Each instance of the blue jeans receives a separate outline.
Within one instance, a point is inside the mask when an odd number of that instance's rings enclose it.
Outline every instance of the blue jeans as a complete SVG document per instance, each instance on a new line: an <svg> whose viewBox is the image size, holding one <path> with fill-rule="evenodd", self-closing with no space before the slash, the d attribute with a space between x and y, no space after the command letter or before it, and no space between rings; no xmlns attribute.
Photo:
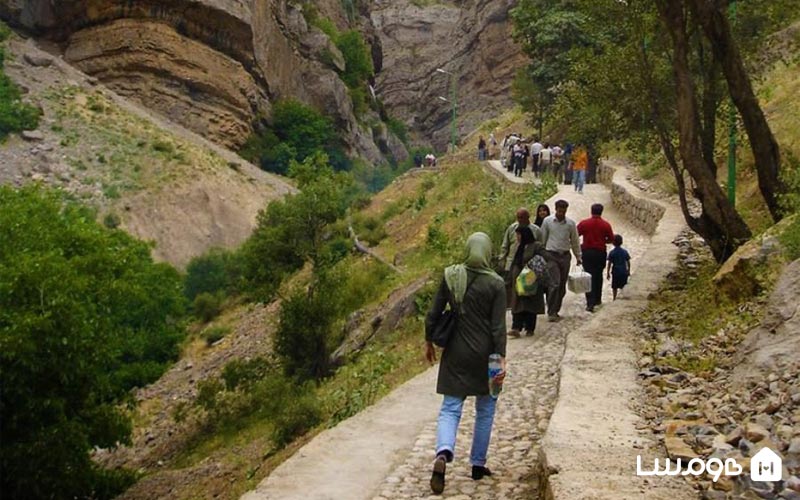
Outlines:
<svg viewBox="0 0 800 500"><path fill-rule="evenodd" d="M472 447L470 455L471 464L477 466L485 466L487 453L490 441L496 405L496 400L487 394L483 396L476 396L476 415ZM436 453L448 450L454 456L456 436L462 413L464 398L453 396L445 395L443 401L438 420Z"/></svg>
<svg viewBox="0 0 800 500"><path fill-rule="evenodd" d="M585 183L585 179L586 171L584 170L575 170L573 173L573 178L575 189L580 192L582 192Z"/></svg>

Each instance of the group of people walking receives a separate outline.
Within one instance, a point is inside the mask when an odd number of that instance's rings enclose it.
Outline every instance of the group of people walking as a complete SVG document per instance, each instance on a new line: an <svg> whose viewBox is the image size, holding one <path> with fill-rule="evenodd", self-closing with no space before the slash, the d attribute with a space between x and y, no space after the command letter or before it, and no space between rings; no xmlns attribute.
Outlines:
<svg viewBox="0 0 800 500"><path fill-rule="evenodd" d="M603 271L611 279L614 298L625 285L630 271L630 255L622 246L622 236L614 233L609 222L602 218L603 204L593 204L589 217L577 223L566 216L570 204L565 200L557 200L552 215L547 204L538 205L533 223L527 208L518 208L514 222L505 231L496 266L492 266L492 243L486 233L474 233L467 239L465 262L447 268L426 319L426 357L429 362L436 361L436 349L432 342L431 334L448 306L458 312L456 330L442 352L436 391L444 396L438 419L436 451L430 483L432 491L438 495L444 490L447 464L454 460L456 436L465 397L476 396L476 411L474 433L470 456L472 479L477 480L493 474L486 466L497 397L490 395L487 363L492 353L501 355L502 369L493 381L501 384L505 376L507 338L534 334L538 315L546 313L550 322L558 322L567 286L572 258L592 276L592 288L586 295L586 310L592 312L602 305ZM525 269L536 274L537 287L534 293L521 293L515 284ZM512 328L507 331L506 310L511 309ZM608 244L615 245L610 254L605 253Z"/></svg>
<svg viewBox="0 0 800 500"><path fill-rule="evenodd" d="M503 166L517 177L522 177L526 171L530 160L532 175L538 178L546 173L553 176L557 183L574 184L576 192L582 193L586 182L589 165L588 149L582 143L575 146L567 141L562 148L560 144L541 143L537 137L532 140L525 140L519 133L512 133L505 136L500 146L500 161ZM498 144L492 132L489 137L489 143L480 135L478 145L478 161L484 161L489 157L494 157L493 153Z"/></svg>

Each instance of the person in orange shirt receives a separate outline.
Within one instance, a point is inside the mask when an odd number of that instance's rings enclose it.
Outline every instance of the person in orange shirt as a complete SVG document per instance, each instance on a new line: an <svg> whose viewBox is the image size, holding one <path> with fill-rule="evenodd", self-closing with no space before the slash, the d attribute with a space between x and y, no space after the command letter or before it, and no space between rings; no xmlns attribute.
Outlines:
<svg viewBox="0 0 800 500"><path fill-rule="evenodd" d="M585 182L588 165L588 153L586 147L583 145L579 145L576 152L574 153L575 159L573 166L573 179L575 190L582 195Z"/></svg>

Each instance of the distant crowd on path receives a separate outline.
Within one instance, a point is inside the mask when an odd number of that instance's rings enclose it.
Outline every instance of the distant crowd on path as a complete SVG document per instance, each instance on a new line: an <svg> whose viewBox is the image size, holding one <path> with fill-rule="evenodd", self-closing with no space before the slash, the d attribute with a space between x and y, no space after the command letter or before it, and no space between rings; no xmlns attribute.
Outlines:
<svg viewBox="0 0 800 500"><path fill-rule="evenodd" d="M530 163L532 175L537 179L546 173L552 175L558 183L574 184L576 192L582 193L584 185L588 182L594 182L595 178L593 165L589 158L589 151L587 145L566 142L563 147L559 144L541 143L538 137L528 140L524 139L520 133L507 134L499 146L501 165L517 177L523 177ZM480 135L478 145L478 161L485 161L488 157L493 157L498 145L493 133L491 133L488 142Z"/></svg>
<svg viewBox="0 0 800 500"><path fill-rule="evenodd" d="M449 309L456 317L453 330L443 347L436 391L444 397L438 418L435 455L430 482L433 494L441 494L445 490L447 465L454 460L456 438L465 398L474 395L476 408L473 439L470 455L471 477L476 481L493 474L486 464L498 396L490 392L490 385L501 385L506 375L506 338L534 335L538 315L546 313L550 322L558 322L567 287L577 273L570 273L572 258L591 276L591 289L585 293L586 311L593 312L602 305L603 271L612 282L613 299L627 283L630 272L630 254L622 247L623 239L602 216L604 207L598 203L592 205L590 216L577 223L566 216L569 205L566 200L557 200L553 215L546 204L538 205L533 223L529 211L523 207L516 210L515 219L505 230L500 254L492 265L492 243L486 233L474 233L467 239L464 262L447 267L425 321L426 359L435 363L437 354L433 336L443 321L453 317L445 312ZM497 374L487 369L492 353L500 356L501 368ZM511 309L512 321L511 329L507 331L506 310ZM608 244L613 244L613 250L607 254Z"/></svg>

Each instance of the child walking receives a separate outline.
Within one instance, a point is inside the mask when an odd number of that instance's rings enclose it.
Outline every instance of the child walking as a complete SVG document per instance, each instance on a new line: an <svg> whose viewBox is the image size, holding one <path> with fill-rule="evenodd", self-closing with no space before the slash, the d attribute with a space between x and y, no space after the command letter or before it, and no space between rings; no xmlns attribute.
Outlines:
<svg viewBox="0 0 800 500"><path fill-rule="evenodd" d="M612 285L613 300L616 300L618 291L623 288L627 284L630 273L630 255L622 246L623 242L623 238L620 234L616 234L613 241L614 249L608 254L607 279L611 279Z"/></svg>

